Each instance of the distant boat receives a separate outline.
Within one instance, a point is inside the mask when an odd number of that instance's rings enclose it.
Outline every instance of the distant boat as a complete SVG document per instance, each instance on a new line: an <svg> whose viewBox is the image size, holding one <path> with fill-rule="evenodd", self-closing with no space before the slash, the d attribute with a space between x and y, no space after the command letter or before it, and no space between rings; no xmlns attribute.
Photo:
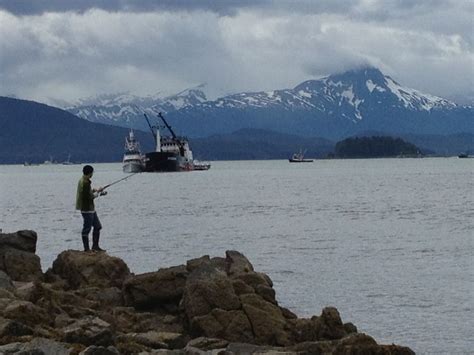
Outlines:
<svg viewBox="0 0 474 355"><path fill-rule="evenodd" d="M458 155L458 158L471 158L471 156L470 156L466 153L462 153Z"/></svg>
<svg viewBox="0 0 474 355"><path fill-rule="evenodd" d="M301 149L298 153L294 153L292 157L289 160L289 162L294 163L300 163L313 162L313 159L305 159L304 156L306 149L304 153Z"/></svg>
<svg viewBox="0 0 474 355"><path fill-rule="evenodd" d="M71 154L69 154L67 160L63 162L62 161L62 165L73 165L74 163L70 161Z"/></svg>
<svg viewBox="0 0 474 355"><path fill-rule="evenodd" d="M203 162L196 160L193 161L194 169L195 170L209 170L211 166L211 164L206 162Z"/></svg>

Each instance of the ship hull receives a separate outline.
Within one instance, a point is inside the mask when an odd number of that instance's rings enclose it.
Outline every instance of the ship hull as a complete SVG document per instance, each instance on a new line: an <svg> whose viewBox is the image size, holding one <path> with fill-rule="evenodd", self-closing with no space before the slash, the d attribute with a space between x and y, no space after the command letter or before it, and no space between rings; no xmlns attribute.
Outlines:
<svg viewBox="0 0 474 355"><path fill-rule="evenodd" d="M145 154L145 172L172 172L181 171L179 163L179 155L175 153L171 152L151 152Z"/></svg>
<svg viewBox="0 0 474 355"><path fill-rule="evenodd" d="M126 173L135 173L143 171L143 165L139 162L133 161L131 162L124 162L123 165L123 172Z"/></svg>

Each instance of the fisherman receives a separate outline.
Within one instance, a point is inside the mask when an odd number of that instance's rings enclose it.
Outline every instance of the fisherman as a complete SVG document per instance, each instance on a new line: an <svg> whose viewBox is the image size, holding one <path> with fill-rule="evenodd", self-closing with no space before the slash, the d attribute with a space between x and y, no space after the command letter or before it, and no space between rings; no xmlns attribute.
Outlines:
<svg viewBox="0 0 474 355"><path fill-rule="evenodd" d="M83 168L83 175L78 184L76 199L76 209L81 211L83 219L82 239L84 248L84 251L90 251L89 244L89 233L93 227L92 240L93 240L92 251L103 252L106 252L99 247L100 230L102 229L102 226L95 210L94 199L99 196L103 196L108 193L101 187L94 189L91 188L91 179L94 171L93 167L89 165L85 165Z"/></svg>

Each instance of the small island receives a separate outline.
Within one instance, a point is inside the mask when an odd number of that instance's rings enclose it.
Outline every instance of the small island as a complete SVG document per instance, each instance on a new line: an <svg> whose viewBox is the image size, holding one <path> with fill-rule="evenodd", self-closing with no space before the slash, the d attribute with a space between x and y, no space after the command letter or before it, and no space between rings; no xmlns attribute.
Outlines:
<svg viewBox="0 0 474 355"><path fill-rule="evenodd" d="M369 137L353 137L345 139L336 143L334 158L373 158L396 157L417 157L421 156L421 152L419 148L413 144L405 141L400 138L396 138L389 136L373 136Z"/></svg>
<svg viewBox="0 0 474 355"><path fill-rule="evenodd" d="M46 273L42 272L39 258L36 254L37 233L26 230L13 233L0 233L0 354L79 354L83 355L150 354L312 354L352 354L413 355L413 351L407 347L395 345L380 345L370 336L359 332L354 324L342 322L339 312L335 307L325 307L321 314L307 319L301 318L278 303L272 281L268 275L258 272L244 255L236 251L225 251L225 258L204 256L187 261L185 265L174 266L143 274L133 274L122 259L104 253L69 250L61 252Z"/></svg>

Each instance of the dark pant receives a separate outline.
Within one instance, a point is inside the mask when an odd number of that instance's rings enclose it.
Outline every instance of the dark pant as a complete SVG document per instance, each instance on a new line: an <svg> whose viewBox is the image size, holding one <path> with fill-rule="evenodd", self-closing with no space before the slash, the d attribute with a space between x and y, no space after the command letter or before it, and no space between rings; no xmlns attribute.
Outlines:
<svg viewBox="0 0 474 355"><path fill-rule="evenodd" d="M99 245L100 231L102 228L102 226L96 212L92 213L82 213L83 219L82 240L83 238L84 248L85 250L89 250L89 243L88 236L92 228L94 229L92 234L93 238L93 248L97 248Z"/></svg>

